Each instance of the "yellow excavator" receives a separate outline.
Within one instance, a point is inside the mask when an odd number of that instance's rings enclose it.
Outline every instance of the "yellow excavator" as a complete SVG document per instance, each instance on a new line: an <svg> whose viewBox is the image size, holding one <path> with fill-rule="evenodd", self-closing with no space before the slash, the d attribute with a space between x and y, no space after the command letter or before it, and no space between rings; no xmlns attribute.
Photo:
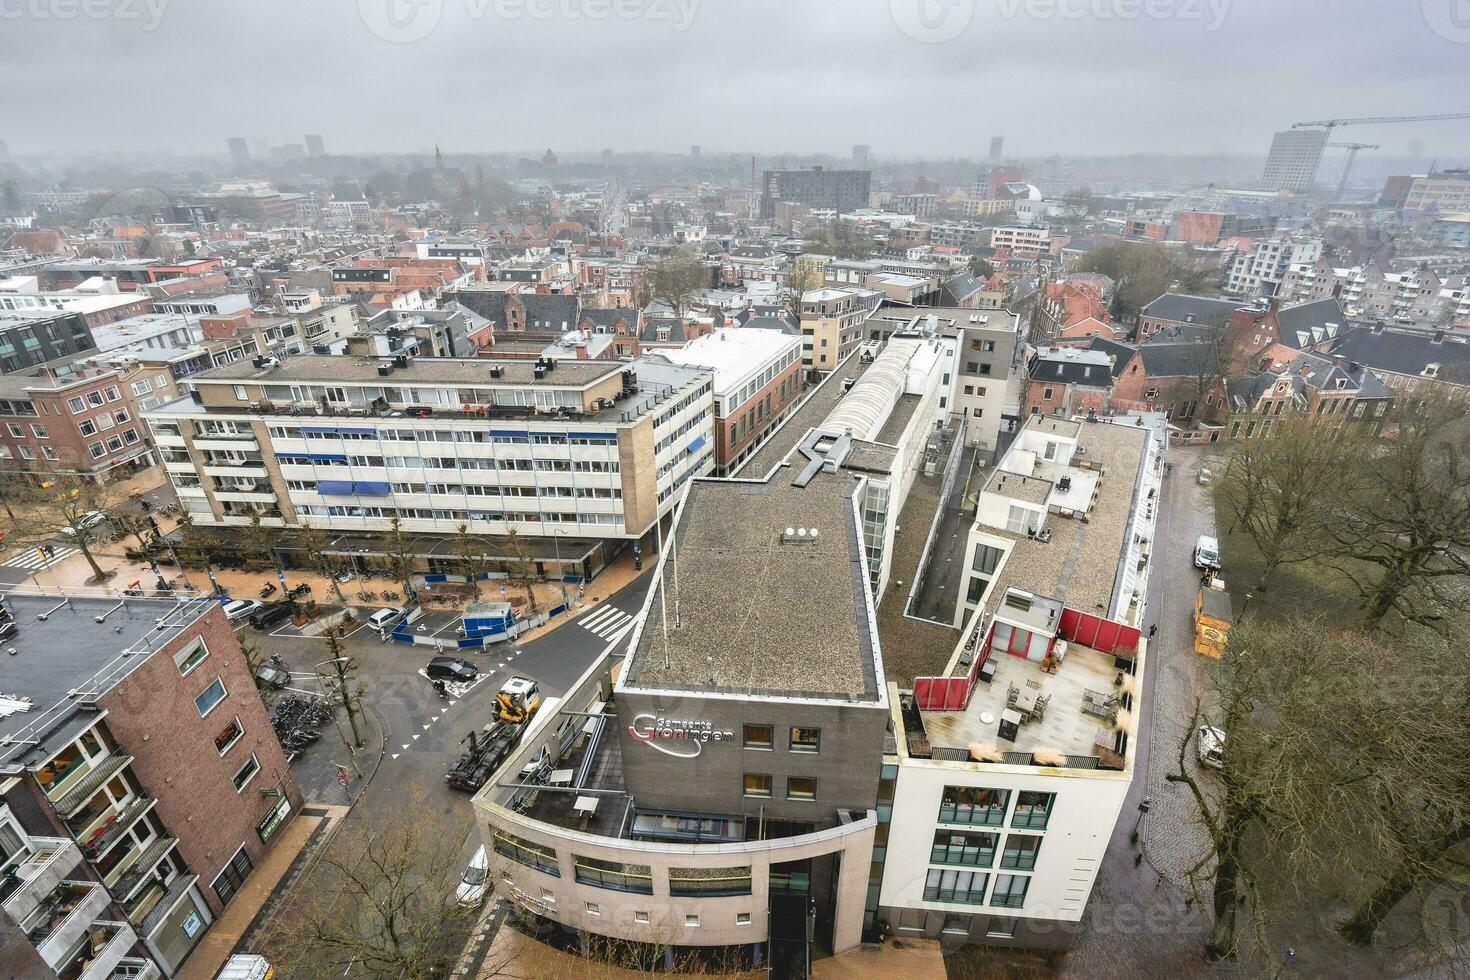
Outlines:
<svg viewBox="0 0 1470 980"><path fill-rule="evenodd" d="M499 720L510 724L521 725L528 721L540 707L541 700L536 682L527 678L516 676L507 681L502 687L497 696L497 716Z"/></svg>

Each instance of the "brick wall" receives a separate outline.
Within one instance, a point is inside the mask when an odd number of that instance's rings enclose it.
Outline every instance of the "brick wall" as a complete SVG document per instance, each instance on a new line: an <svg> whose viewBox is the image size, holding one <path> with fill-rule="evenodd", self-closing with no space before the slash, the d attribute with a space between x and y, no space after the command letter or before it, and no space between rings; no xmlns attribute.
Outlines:
<svg viewBox="0 0 1470 980"><path fill-rule="evenodd" d="M180 854L200 879L201 890L216 915L223 909L210 884L242 844L257 867L268 850L255 829L279 802L260 793L263 788L284 790L295 813L300 810L302 799L249 672L245 659L220 607L216 606L181 635L159 650L102 698L110 731L134 758L133 771L157 801L156 812L178 841ZM201 719L194 700L217 679L223 680L228 696ZM202 639L209 652L203 660L182 677L174 657ZM245 733L221 755L216 747L216 737L237 717ZM231 779L254 753L260 769L239 792ZM278 839L282 829L278 826L270 839Z"/></svg>

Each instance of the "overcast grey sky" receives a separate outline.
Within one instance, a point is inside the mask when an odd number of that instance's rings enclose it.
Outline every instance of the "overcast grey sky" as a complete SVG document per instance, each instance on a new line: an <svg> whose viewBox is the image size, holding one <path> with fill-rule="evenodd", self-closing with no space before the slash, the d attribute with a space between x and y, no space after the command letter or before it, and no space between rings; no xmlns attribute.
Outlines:
<svg viewBox="0 0 1470 980"><path fill-rule="evenodd" d="M1470 0L228 0L0 0L0 135L16 153L105 148L221 153L231 134L285 143L319 131L333 153L388 152L442 145L449 151L645 149L681 151L698 142L707 152L839 152L860 141L884 157L983 157L990 135L1005 134L1007 154L1264 153L1274 129L1327 116L1410 114L1470 110ZM1384 143L1384 153L1403 152L1414 139L1439 156L1470 155L1470 121L1344 129L1339 138Z"/></svg>

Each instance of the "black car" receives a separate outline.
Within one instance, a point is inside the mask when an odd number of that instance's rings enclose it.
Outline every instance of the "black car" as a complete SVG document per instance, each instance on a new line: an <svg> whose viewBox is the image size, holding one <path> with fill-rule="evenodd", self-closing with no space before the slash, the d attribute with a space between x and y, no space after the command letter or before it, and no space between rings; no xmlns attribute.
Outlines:
<svg viewBox="0 0 1470 980"><path fill-rule="evenodd" d="M259 630L265 630L273 627L291 616L295 610L296 604L290 601L279 601L264 605L252 612L249 618L250 625Z"/></svg>
<svg viewBox="0 0 1470 980"><path fill-rule="evenodd" d="M426 672L429 679L459 682L473 681L478 675L478 667L472 663L457 657L437 656L428 661Z"/></svg>

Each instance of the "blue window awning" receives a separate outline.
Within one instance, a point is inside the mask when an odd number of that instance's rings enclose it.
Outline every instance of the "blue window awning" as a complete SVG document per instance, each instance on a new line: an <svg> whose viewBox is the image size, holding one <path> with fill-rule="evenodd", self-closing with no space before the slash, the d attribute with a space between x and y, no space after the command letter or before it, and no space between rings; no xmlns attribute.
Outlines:
<svg viewBox="0 0 1470 980"><path fill-rule="evenodd" d="M391 492L391 486L388 482L365 481L346 481L324 480L318 481L317 488L319 493L325 495L354 496L388 496Z"/></svg>
<svg viewBox="0 0 1470 980"><path fill-rule="evenodd" d="M334 462L347 463L347 456L344 454L319 454L309 453L308 458L316 462Z"/></svg>
<svg viewBox="0 0 1470 980"><path fill-rule="evenodd" d="M489 431L491 436L522 438L529 438L529 430L497 430L493 429Z"/></svg>
<svg viewBox="0 0 1470 980"><path fill-rule="evenodd" d="M690 454L697 451L704 446L707 440L706 436L702 435L697 438L688 444L687 450Z"/></svg>

